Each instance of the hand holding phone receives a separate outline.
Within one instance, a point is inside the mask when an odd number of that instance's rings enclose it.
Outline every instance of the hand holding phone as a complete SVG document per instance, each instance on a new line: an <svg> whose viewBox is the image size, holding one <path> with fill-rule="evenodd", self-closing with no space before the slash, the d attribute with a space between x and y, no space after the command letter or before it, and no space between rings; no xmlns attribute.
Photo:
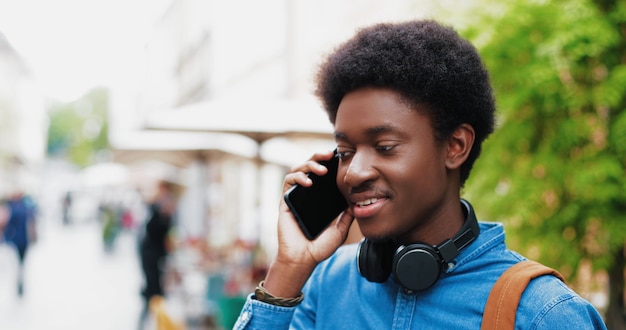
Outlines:
<svg viewBox="0 0 626 330"><path fill-rule="evenodd" d="M346 209L348 205L346 200L339 190L336 184L337 172L339 158L336 157L336 149L332 159L318 162L328 168L328 171L324 176L319 176L313 173L307 174L313 183L310 187L295 185L285 193L284 198L289 208L300 227L302 231L309 240L313 240L336 219L339 214Z"/></svg>

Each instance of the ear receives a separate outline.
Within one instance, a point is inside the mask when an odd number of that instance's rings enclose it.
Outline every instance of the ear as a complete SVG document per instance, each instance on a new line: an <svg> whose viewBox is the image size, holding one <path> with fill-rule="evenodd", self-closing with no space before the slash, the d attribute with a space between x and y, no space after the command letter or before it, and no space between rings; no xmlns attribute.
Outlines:
<svg viewBox="0 0 626 330"><path fill-rule="evenodd" d="M468 157L473 145L475 137L475 131L471 125L464 123L457 127L448 140L446 160L446 167L450 170L458 169L465 162Z"/></svg>

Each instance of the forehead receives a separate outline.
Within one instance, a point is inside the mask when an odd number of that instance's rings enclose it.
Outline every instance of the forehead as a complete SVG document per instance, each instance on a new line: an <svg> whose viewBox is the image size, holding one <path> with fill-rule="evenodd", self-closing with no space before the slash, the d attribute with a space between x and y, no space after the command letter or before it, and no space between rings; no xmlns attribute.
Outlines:
<svg viewBox="0 0 626 330"><path fill-rule="evenodd" d="M390 89L372 88L364 88L346 94L339 106L335 122L335 139L346 139L355 135L373 137L388 134L411 134L425 129L432 133L429 119L421 109L412 107L401 98L400 94Z"/></svg>

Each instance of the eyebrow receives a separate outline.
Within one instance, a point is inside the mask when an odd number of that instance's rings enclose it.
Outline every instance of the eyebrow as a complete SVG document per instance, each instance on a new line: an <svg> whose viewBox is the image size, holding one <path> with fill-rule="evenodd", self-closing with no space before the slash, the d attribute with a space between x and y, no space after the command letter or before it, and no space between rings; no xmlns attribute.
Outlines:
<svg viewBox="0 0 626 330"><path fill-rule="evenodd" d="M366 135L371 138L374 137L384 134L396 131L396 128L392 125L380 125L378 126L370 127L365 131L365 135ZM335 131L334 134L335 139L340 140L345 140L348 138L347 137L345 133Z"/></svg>

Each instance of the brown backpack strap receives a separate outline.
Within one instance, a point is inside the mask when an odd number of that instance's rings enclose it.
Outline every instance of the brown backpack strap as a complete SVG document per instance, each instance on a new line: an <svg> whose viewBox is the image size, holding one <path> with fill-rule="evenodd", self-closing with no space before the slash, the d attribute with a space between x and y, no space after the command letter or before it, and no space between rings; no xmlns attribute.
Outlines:
<svg viewBox="0 0 626 330"><path fill-rule="evenodd" d="M528 260L515 264L503 273L494 286L491 291L484 311L481 330L493 330L514 329L517 308L522 294L531 280L542 275L551 275L556 277L565 283L565 280L559 272L553 269L534 261Z"/></svg>

